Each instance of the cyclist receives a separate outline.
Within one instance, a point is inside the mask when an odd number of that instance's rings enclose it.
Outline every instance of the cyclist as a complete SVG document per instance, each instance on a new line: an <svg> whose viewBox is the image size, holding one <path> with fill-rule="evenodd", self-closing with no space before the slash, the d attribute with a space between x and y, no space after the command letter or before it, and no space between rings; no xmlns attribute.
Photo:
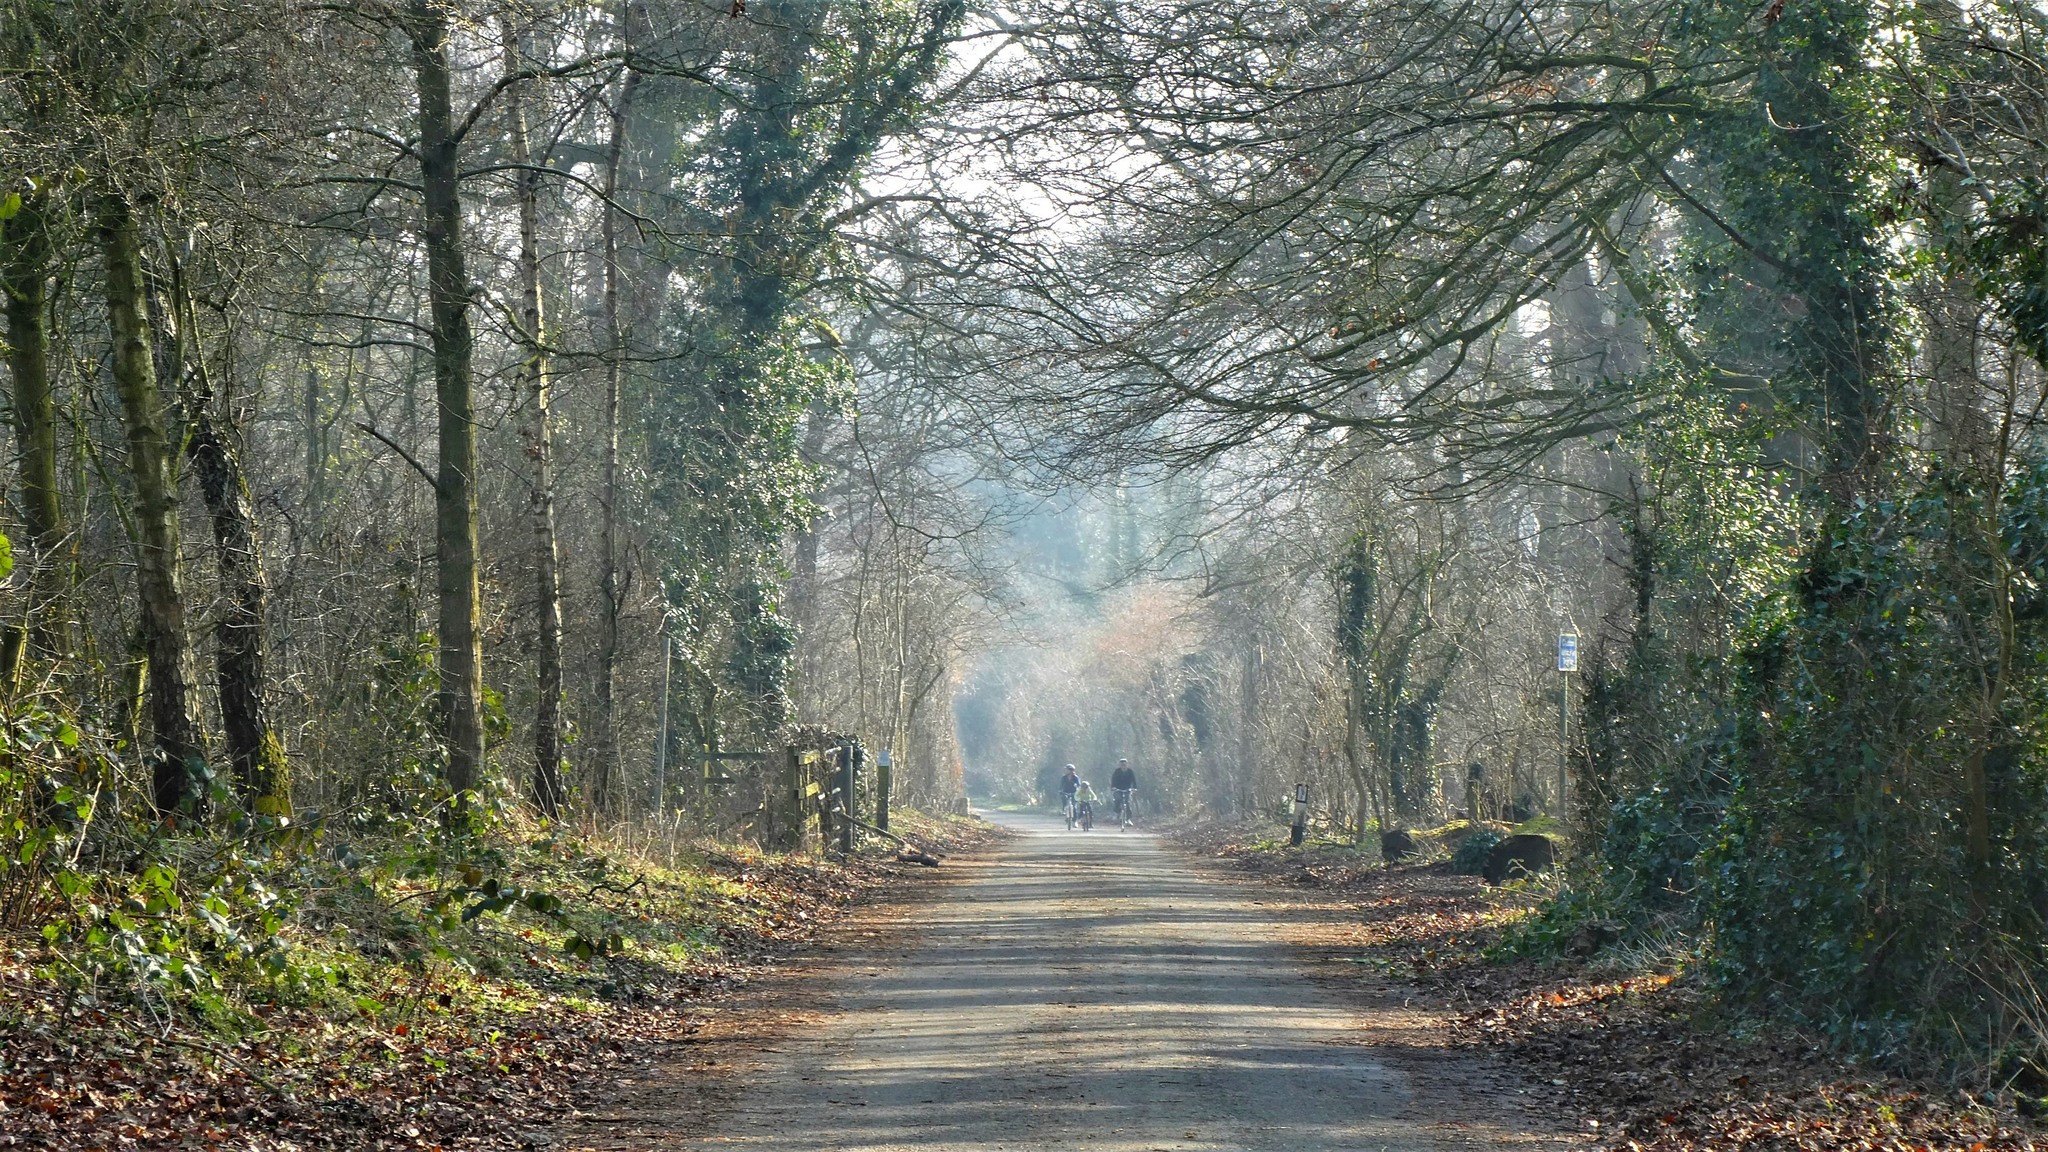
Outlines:
<svg viewBox="0 0 2048 1152"><path fill-rule="evenodd" d="M1114 811L1119 820L1119 828L1134 823L1134 795L1137 784L1136 773L1129 767L1127 759L1119 759L1110 781Z"/></svg>
<svg viewBox="0 0 2048 1152"><path fill-rule="evenodd" d="M1089 781L1080 780L1074 798L1075 819L1084 831L1092 830L1092 808L1098 797Z"/></svg>
<svg viewBox="0 0 2048 1152"><path fill-rule="evenodd" d="M1082 783L1073 764L1069 763L1065 766L1065 770L1060 782L1060 788L1062 799L1062 809L1069 830L1074 826L1076 813L1075 796Z"/></svg>

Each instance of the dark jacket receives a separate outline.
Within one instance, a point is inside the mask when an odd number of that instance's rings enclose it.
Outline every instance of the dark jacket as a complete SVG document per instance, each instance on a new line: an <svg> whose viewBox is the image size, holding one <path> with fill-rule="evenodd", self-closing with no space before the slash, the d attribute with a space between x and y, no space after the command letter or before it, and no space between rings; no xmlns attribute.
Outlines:
<svg viewBox="0 0 2048 1152"><path fill-rule="evenodd" d="M1135 771L1126 766L1116 769L1112 775L1111 782L1112 789L1135 789L1137 782Z"/></svg>

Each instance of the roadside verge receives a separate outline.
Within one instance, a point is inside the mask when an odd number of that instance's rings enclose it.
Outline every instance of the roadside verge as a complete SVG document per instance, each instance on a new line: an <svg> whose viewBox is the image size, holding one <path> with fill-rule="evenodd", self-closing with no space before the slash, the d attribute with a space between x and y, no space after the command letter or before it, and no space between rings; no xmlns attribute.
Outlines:
<svg viewBox="0 0 2048 1152"><path fill-rule="evenodd" d="M894 845L842 861L765 854L726 845L692 845L660 864L614 842L556 834L506 832L465 861L425 868L419 846L361 844L360 853L388 852L393 865L306 859L291 864L306 891L277 932L289 945L276 979L169 994L155 983L85 982L43 941L0 937L0 1148L502 1149L551 1147L563 1122L600 1105L621 1070L670 1058L676 1047L718 1027L721 1012L759 978L804 952L852 909L882 901L921 899L953 870L896 863ZM900 815L921 845L950 858L1001 835L985 822Z"/></svg>
<svg viewBox="0 0 2048 1152"><path fill-rule="evenodd" d="M1502 946L1512 926L1541 902L1540 886L1493 888L1440 862L1388 866L1344 846L1322 843L1301 851L1263 841L1270 828L1199 826L1174 831L1176 845L1222 872L1289 893L1303 911L1295 939L1331 986L1359 994L1394 987L1407 1002L1440 1016L1446 1044L1497 1051L1526 1073L1531 1102L1556 1114L1598 1148L1636 1152L1703 1152L1735 1148L1819 1150L1955 1149L1959 1152L2028 1152L2047 1145L2031 1123L1985 1091L1893 1076L1841 1060L1811 1036L1717 1011L1693 956L1675 939L1663 948L1596 948L1600 941L1569 941L1588 955L1513 956Z"/></svg>

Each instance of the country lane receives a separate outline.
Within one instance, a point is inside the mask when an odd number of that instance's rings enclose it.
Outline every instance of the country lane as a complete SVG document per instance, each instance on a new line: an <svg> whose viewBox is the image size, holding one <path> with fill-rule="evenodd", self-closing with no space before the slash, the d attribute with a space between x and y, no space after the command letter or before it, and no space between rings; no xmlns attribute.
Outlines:
<svg viewBox="0 0 2048 1152"><path fill-rule="evenodd" d="M697 1150L755 1148L794 1152L972 1152L1326 1149L1403 1150L1566 1147L1515 1107L1514 1076L1482 1055L1447 1050L1433 1037L1401 1036L1430 1022L1391 1003L1385 1011L1309 979L1284 934L1289 904L1252 887L1209 876L1141 831L1068 832L1050 816L988 813L1018 833L932 902L918 907L899 943L886 951L839 953L823 974L822 1014L742 1073L708 1127L670 1141L640 1124L638 1146Z"/></svg>

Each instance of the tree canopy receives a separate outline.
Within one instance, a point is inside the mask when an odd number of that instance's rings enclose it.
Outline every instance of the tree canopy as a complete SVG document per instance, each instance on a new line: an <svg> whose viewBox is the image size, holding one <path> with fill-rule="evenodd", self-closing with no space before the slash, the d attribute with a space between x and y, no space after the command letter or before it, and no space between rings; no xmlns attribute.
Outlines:
<svg viewBox="0 0 2048 1152"><path fill-rule="evenodd" d="M1395 0L1240 5L1203 0L350 1L346 3L0 0L0 267L12 449L0 618L0 923L91 940L136 868L252 837L284 855L356 826L402 840L485 842L505 828L664 829L785 846L790 785L762 757L843 733L848 766L888 749L900 803L1040 798L1064 764L1142 763L1158 803L1190 817L1261 819L1309 783L1317 825L1351 842L1452 820L1568 828L1569 877L1542 922L1693 939L1728 1005L1780 1014L1883 1060L1956 1065L2039 1053L2048 908L2048 448L2042 423L2048 350L2048 22L2030 2ZM1560 633L1584 644L1578 673L1554 670Z"/></svg>

